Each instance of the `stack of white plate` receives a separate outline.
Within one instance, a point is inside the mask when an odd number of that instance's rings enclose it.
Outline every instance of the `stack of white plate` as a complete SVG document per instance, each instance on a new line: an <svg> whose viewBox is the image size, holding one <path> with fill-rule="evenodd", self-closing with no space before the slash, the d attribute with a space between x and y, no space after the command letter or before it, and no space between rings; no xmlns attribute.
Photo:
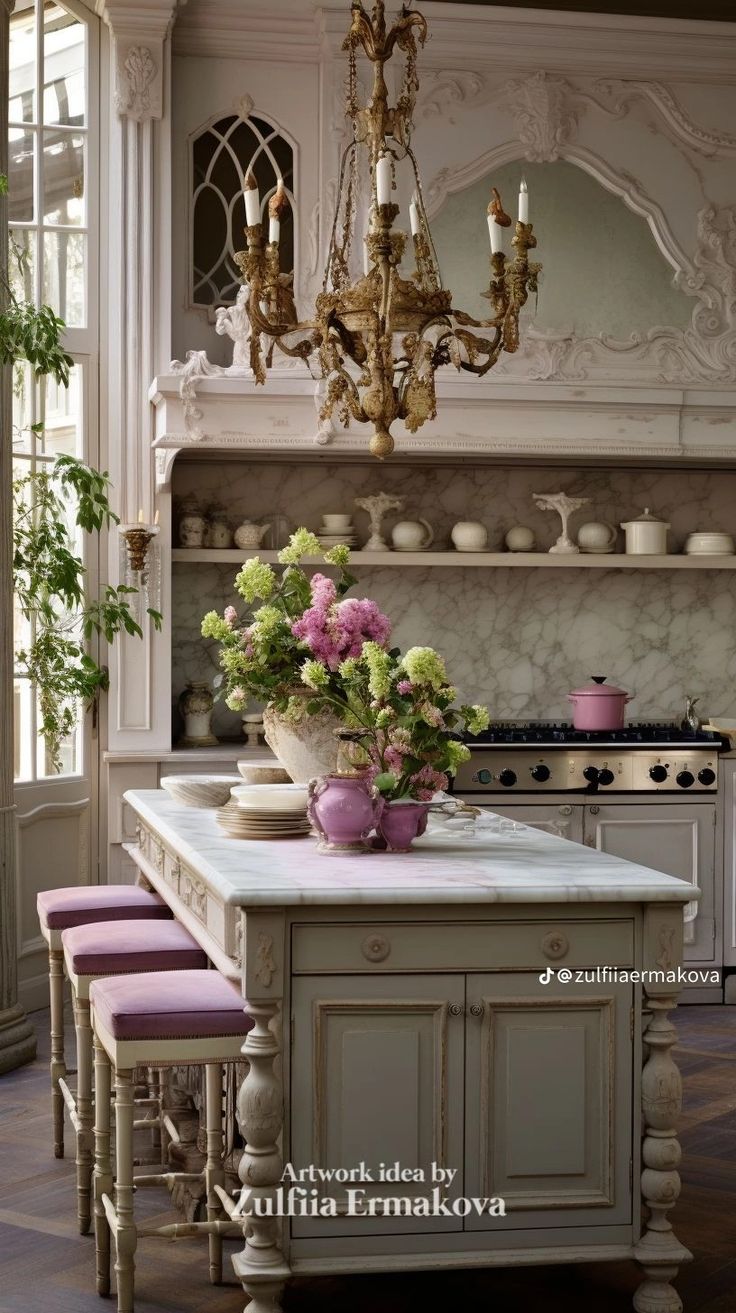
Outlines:
<svg viewBox="0 0 736 1313"><path fill-rule="evenodd" d="M231 801L218 813L217 821L229 836L236 838L269 840L304 836L309 833L310 825L306 812L307 790L302 786L291 784L275 785L238 785L231 789Z"/></svg>
<svg viewBox="0 0 736 1313"><path fill-rule="evenodd" d="M351 520L350 514L328 514L323 516L323 524L317 532L317 536L322 547L326 550L340 544L345 544L349 546L357 546L357 540L354 527Z"/></svg>
<svg viewBox="0 0 736 1313"><path fill-rule="evenodd" d="M353 528L349 532L340 534L327 534L319 531L316 535L321 545L325 550L341 544L353 547L357 546L357 537Z"/></svg>
<svg viewBox="0 0 736 1313"><path fill-rule="evenodd" d="M729 555L734 554L735 549L733 537L727 533L711 531L712 532L694 532L689 535L686 541L684 550L686 554L723 555Z"/></svg>

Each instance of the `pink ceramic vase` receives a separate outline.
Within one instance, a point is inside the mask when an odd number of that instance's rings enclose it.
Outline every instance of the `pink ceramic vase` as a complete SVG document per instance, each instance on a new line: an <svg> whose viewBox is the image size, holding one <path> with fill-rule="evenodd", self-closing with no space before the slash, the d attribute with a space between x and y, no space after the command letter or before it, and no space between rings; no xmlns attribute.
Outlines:
<svg viewBox="0 0 736 1313"><path fill-rule="evenodd" d="M379 822L385 803L367 775L328 775L315 778L309 781L307 810L310 821L321 836L320 851L333 852L368 852L365 841Z"/></svg>
<svg viewBox="0 0 736 1313"><path fill-rule="evenodd" d="M379 835L384 839L387 851L396 852L406 852L410 850L414 839L423 834L426 830L428 814L428 804L414 801L386 803L378 825Z"/></svg>

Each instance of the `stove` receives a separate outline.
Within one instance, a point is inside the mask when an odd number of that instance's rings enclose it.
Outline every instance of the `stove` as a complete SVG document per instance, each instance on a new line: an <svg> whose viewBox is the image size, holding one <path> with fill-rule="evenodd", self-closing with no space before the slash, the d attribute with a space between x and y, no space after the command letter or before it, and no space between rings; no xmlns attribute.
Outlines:
<svg viewBox="0 0 736 1313"><path fill-rule="evenodd" d="M609 793L675 792L715 793L718 786L718 754L726 745L717 734L658 721L633 723L618 731L595 732L575 730L570 723L540 721L528 722L502 721L491 724L481 735L465 737L472 758L458 769L454 790L461 794L562 792Z"/></svg>

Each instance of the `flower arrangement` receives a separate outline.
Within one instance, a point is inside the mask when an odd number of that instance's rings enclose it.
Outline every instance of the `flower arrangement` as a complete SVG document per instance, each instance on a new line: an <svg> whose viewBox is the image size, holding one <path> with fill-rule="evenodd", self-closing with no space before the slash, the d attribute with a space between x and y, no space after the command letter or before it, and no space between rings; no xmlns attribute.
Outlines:
<svg viewBox="0 0 736 1313"><path fill-rule="evenodd" d="M329 709L336 714L355 744L353 760L369 772L377 789L389 801L430 799L471 755L458 736L462 729L476 734L488 725L488 709L475 705L456 705L457 690L450 684L442 657L430 647L412 647L405 653L388 647L392 624L371 599L344 597L355 581L348 572L349 550L344 544L323 553L316 537L301 527L278 556L285 568L280 576L257 556L246 562L236 578L235 587L249 607L260 603L243 622L232 605L221 616L210 611L201 623L203 636L219 640L228 707L243 711L249 698L260 700L297 719ZM310 580L299 564L306 555L318 555L340 571L337 582L318 572Z"/></svg>

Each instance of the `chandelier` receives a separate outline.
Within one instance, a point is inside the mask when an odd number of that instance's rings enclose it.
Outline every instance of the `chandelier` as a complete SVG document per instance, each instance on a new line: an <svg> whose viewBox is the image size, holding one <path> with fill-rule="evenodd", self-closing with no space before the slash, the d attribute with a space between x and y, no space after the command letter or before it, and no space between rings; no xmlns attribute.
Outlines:
<svg viewBox="0 0 736 1313"><path fill-rule="evenodd" d="M349 63L346 112L352 124L352 138L342 155L335 211L321 293L317 296L313 319L298 321L289 274L281 274L279 258L280 220L288 203L281 181L269 203L268 242L265 238L257 183L251 170L244 180L247 249L235 255L247 289L246 310L250 328L250 365L257 383L265 383L275 345L287 355L309 361L313 374L323 380L322 420L336 416L347 427L352 420L372 425L370 452L382 460L395 448L390 426L400 419L412 434L436 415L435 372L446 363L481 377L495 365L502 351L516 352L519 342L519 313L530 291L536 291L540 265L527 259L536 242L528 216L528 193L522 180L511 258L503 250L503 231L512 224L494 187L488 209L491 275L489 289L481 294L490 302L490 318L480 320L452 306L452 293L443 286L426 213L419 170L411 144L413 113L418 89L417 46L425 43L428 25L421 14L404 6L394 25L387 30L383 0L375 0L370 17L360 0L352 0L351 25L343 44ZM399 272L408 236L393 226L400 210L391 197L396 188L396 164L408 160L415 182L408 213L415 266L408 278ZM367 151L370 197L362 274L355 276L353 251L360 198L359 156ZM384 69L397 46L405 60L402 84L395 105L389 106ZM373 65L373 89L365 106L359 103L357 72L358 46Z"/></svg>

